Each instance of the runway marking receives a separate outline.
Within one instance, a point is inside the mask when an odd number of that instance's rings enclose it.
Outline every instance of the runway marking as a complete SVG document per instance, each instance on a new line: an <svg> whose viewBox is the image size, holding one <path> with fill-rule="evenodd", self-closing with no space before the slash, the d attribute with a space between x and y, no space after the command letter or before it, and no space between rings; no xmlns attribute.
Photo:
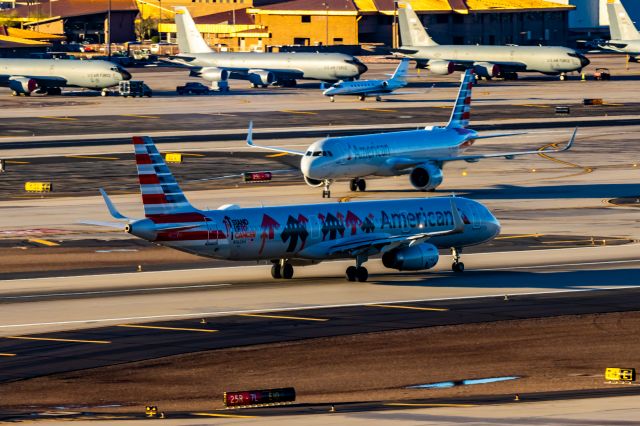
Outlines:
<svg viewBox="0 0 640 426"><path fill-rule="evenodd" d="M258 416L242 415L235 414L217 413L209 413L195 412L190 414L197 416L217 417L232 418L255 418Z"/></svg>
<svg viewBox="0 0 640 426"><path fill-rule="evenodd" d="M451 407L464 408L475 407L478 405L470 404L466 404L444 403L386 403L385 406L389 406L412 407Z"/></svg>
<svg viewBox="0 0 640 426"><path fill-rule="evenodd" d="M121 114L121 116L126 117L142 118L151 119L158 119L161 117L157 116L147 115L127 114Z"/></svg>
<svg viewBox="0 0 640 426"><path fill-rule="evenodd" d="M185 328L176 327L154 326L145 325L125 324L120 324L116 327L130 328L151 329L167 330L174 331L186 331L201 332L214 333L220 330L207 329Z"/></svg>
<svg viewBox="0 0 640 426"><path fill-rule="evenodd" d="M369 108L360 108L361 111L367 111L380 112L391 113L395 113L399 111L395 110L389 109Z"/></svg>
<svg viewBox="0 0 640 426"><path fill-rule="evenodd" d="M184 156L199 157L206 157L206 155L205 154L189 153L183 153L180 155Z"/></svg>
<svg viewBox="0 0 640 426"><path fill-rule="evenodd" d="M266 155L266 158L273 158L280 157L288 155L288 153L286 152L281 152L283 153L278 153L274 154Z"/></svg>
<svg viewBox="0 0 640 426"><path fill-rule="evenodd" d="M104 344L108 344L112 343L111 341L101 340L88 340L74 339L52 338L39 337L17 336L7 336L6 339L23 340L46 341L64 342L75 343L83 343Z"/></svg>
<svg viewBox="0 0 640 426"><path fill-rule="evenodd" d="M24 161L11 160L7 160L6 163L9 164L30 164L30 162Z"/></svg>
<svg viewBox="0 0 640 426"><path fill-rule="evenodd" d="M270 318L277 319L285 319L305 321L311 321L324 322L329 320L327 319L320 318L302 317L295 316L273 315L267 314L251 313L244 313L237 316L252 317Z"/></svg>
<svg viewBox="0 0 640 426"><path fill-rule="evenodd" d="M539 234L535 233L537 234L527 234L508 236L502 236L494 238L494 239L498 239L502 240L507 239L516 239L520 238L537 237L543 236L546 234Z"/></svg>
<svg viewBox="0 0 640 426"><path fill-rule="evenodd" d="M12 357L16 356L16 354L10 353L0 353L0 357Z"/></svg>
<svg viewBox="0 0 640 426"><path fill-rule="evenodd" d="M23 299L44 298L48 297L71 296L96 295L104 294L125 293L146 292L160 290L190 289L199 288L206 288L232 286L230 284L222 283L224 284L208 284L184 286L156 287L137 289L106 290L87 291L83 292L60 293L40 294L16 296L4 296L0 297L0 300L9 299Z"/></svg>
<svg viewBox="0 0 640 426"><path fill-rule="evenodd" d="M537 154L541 157L551 161L571 167L576 168L583 169L583 173L589 173L593 172L593 168L585 168L577 164L557 159L546 154L547 153L540 152ZM552 143L545 145L538 149L538 151L543 151L550 147L557 147L557 143Z"/></svg>
<svg viewBox="0 0 640 426"><path fill-rule="evenodd" d="M384 304L369 304L364 306L375 307L387 308L404 309L411 310L432 311L447 311L450 309L446 308L441 308L421 307L417 307L400 305Z"/></svg>
<svg viewBox="0 0 640 426"><path fill-rule="evenodd" d="M37 118L45 119L60 120L72 121L76 121L78 120L77 118L69 117L65 117L47 116L41 116Z"/></svg>
<svg viewBox="0 0 640 426"><path fill-rule="evenodd" d="M317 115L317 113L315 112L305 111L287 110L281 110L280 112L288 113L292 114L296 114L313 115Z"/></svg>
<svg viewBox="0 0 640 426"><path fill-rule="evenodd" d="M522 104L522 106L530 107L541 108L549 108L550 106L551 105L546 105L528 104Z"/></svg>
<svg viewBox="0 0 640 426"><path fill-rule="evenodd" d="M94 156L84 155L67 155L66 158L87 159L111 160L118 160L121 158L115 157Z"/></svg>
<svg viewBox="0 0 640 426"><path fill-rule="evenodd" d="M53 246L58 246L61 244L51 241L50 241L43 239L38 239L35 238L27 240L30 242L37 243L43 245L52 247Z"/></svg>

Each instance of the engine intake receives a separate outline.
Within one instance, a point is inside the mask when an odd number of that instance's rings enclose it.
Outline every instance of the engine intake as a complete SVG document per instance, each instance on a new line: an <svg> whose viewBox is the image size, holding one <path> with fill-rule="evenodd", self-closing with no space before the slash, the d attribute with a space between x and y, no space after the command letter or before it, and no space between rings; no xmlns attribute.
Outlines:
<svg viewBox="0 0 640 426"><path fill-rule="evenodd" d="M414 271L430 269L436 265L439 259L439 254L437 249L433 244L427 243L420 244L390 251L383 254L382 259L383 264L386 268L399 270Z"/></svg>
<svg viewBox="0 0 640 426"><path fill-rule="evenodd" d="M229 75L229 71L219 68L212 67L208 68L203 68L200 72L198 76L208 81L214 82L223 81L227 81Z"/></svg>
<svg viewBox="0 0 640 426"><path fill-rule="evenodd" d="M415 167L410 174L410 182L414 188L425 191L435 190L443 181L443 173L441 168L431 163L427 163Z"/></svg>
<svg viewBox="0 0 640 426"><path fill-rule="evenodd" d="M500 66L492 63L484 62L479 62L474 64L474 70L477 75L481 77L487 78L498 77L501 73Z"/></svg>
<svg viewBox="0 0 640 426"><path fill-rule="evenodd" d="M20 94L29 94L34 91L38 88L37 81L33 79L31 79L24 77L11 77L8 83L10 89Z"/></svg>
<svg viewBox="0 0 640 426"><path fill-rule="evenodd" d="M269 71L263 70L249 70L248 74L248 78L251 83L257 85L267 85L271 84L275 81L275 77L273 73Z"/></svg>

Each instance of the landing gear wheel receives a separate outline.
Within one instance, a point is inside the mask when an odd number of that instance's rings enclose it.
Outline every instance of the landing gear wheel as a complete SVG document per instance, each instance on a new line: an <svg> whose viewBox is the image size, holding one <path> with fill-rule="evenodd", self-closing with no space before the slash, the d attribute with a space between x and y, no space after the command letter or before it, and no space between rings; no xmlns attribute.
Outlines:
<svg viewBox="0 0 640 426"><path fill-rule="evenodd" d="M560 81L565 81L567 78L566 74L562 73L561 73L559 77Z"/></svg>
<svg viewBox="0 0 640 426"><path fill-rule="evenodd" d="M452 270L455 272L464 272L464 267L465 269L464 263L460 262L454 262L452 265Z"/></svg>
<svg viewBox="0 0 640 426"><path fill-rule="evenodd" d="M351 282L352 282L356 281L357 269L359 269L354 266L349 266L346 270L346 279Z"/></svg>
<svg viewBox="0 0 640 426"><path fill-rule="evenodd" d="M360 267L356 268L356 271L355 276L358 282L366 282L368 278L368 270L364 267Z"/></svg>
<svg viewBox="0 0 640 426"><path fill-rule="evenodd" d="M328 190L323 190L322 197L323 198L330 198L330 191Z"/></svg>
<svg viewBox="0 0 640 426"><path fill-rule="evenodd" d="M359 100L364 102L366 98L365 96L361 95L360 97L359 95Z"/></svg>
<svg viewBox="0 0 640 426"><path fill-rule="evenodd" d="M330 98L330 102L335 102L335 100L334 96L331 96Z"/></svg>
<svg viewBox="0 0 640 426"><path fill-rule="evenodd" d="M350 190L353 192L357 191L358 189L358 181L355 179L351 179L349 185Z"/></svg>
<svg viewBox="0 0 640 426"><path fill-rule="evenodd" d="M383 99L379 96L376 96L375 100L378 102L381 102L382 100Z"/></svg>
<svg viewBox="0 0 640 426"><path fill-rule="evenodd" d="M292 278L294 273L294 269L292 265L288 263L285 263L282 268L282 277L285 279L290 279Z"/></svg>
<svg viewBox="0 0 640 426"><path fill-rule="evenodd" d="M359 191L364 192L366 189L366 181L363 179L358 179L357 182L357 187Z"/></svg>
<svg viewBox="0 0 640 426"><path fill-rule="evenodd" d="M108 90L104 89L101 92L101 96L104 97L108 96L109 94Z"/></svg>
<svg viewBox="0 0 640 426"><path fill-rule="evenodd" d="M273 264L271 270L271 274L274 279L278 279L282 278L281 272L281 268L279 264Z"/></svg>

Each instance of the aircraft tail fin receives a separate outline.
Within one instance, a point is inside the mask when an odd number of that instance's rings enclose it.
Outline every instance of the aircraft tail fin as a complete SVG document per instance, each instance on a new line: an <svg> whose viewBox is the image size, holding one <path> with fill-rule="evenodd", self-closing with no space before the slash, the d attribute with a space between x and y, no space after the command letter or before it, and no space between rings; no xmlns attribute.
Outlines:
<svg viewBox="0 0 640 426"><path fill-rule="evenodd" d="M145 215L147 217L159 215L167 215L181 213L197 212L198 210L189 203L151 138L146 137L133 137L133 141L139 181Z"/></svg>
<svg viewBox="0 0 640 426"><path fill-rule="evenodd" d="M398 12L401 46L436 46L438 45L428 34L419 18L409 3L398 2Z"/></svg>
<svg viewBox="0 0 640 426"><path fill-rule="evenodd" d="M607 9L610 24L611 40L640 40L640 34L634 24L620 0L608 0Z"/></svg>
<svg viewBox="0 0 640 426"><path fill-rule="evenodd" d="M403 59L402 59L395 71L391 77L391 80L406 80L409 67L410 58L405 58Z"/></svg>
<svg viewBox="0 0 640 426"><path fill-rule="evenodd" d="M449 121L446 127L453 128L463 128L468 126L470 117L471 99L474 76L473 69L466 69L453 110Z"/></svg>
<svg viewBox="0 0 640 426"><path fill-rule="evenodd" d="M175 6L175 22L176 26L177 38L180 53L207 53L212 51L206 43L197 28L196 25L187 8L183 6Z"/></svg>

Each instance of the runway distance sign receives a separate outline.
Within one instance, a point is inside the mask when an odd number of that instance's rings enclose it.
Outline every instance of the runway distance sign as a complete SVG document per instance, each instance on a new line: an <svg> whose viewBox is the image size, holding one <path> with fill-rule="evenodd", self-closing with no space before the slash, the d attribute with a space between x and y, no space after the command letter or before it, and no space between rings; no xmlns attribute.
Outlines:
<svg viewBox="0 0 640 426"><path fill-rule="evenodd" d="M255 390L245 391L224 392L224 403L226 407L236 407L262 405L285 403L295 401L295 388L280 388L276 389Z"/></svg>
<svg viewBox="0 0 640 426"><path fill-rule="evenodd" d="M244 182L267 182L272 180L272 173L270 172L247 172L243 173L243 178Z"/></svg>
<svg viewBox="0 0 640 426"><path fill-rule="evenodd" d="M607 368L605 371L605 380L612 381L636 381L636 373L634 368Z"/></svg>

